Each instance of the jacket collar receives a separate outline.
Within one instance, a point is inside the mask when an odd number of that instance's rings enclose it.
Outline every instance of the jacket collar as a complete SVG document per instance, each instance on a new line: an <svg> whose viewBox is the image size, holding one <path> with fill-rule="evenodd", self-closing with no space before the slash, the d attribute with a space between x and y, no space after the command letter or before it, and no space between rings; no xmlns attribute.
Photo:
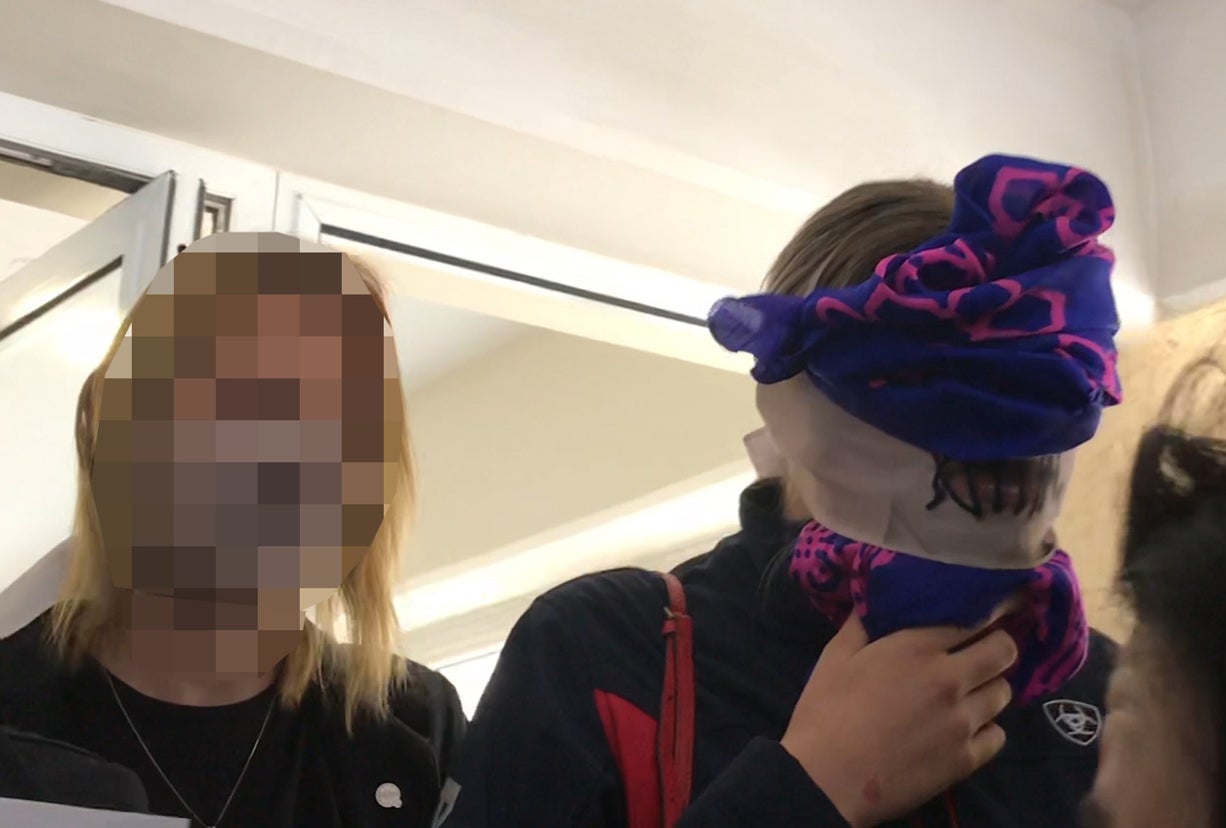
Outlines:
<svg viewBox="0 0 1226 828"><path fill-rule="evenodd" d="M805 522L789 520L785 515L782 484L777 480L762 480L753 484L742 493L740 504L740 541L753 560L754 570L759 573L757 612L759 620L766 628L772 638L808 642L820 649L835 632L830 622L814 608L790 574L792 547Z"/></svg>

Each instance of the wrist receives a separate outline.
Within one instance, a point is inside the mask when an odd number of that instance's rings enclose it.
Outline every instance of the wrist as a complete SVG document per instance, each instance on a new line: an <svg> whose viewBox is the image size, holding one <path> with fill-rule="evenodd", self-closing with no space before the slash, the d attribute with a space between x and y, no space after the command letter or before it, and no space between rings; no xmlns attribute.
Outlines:
<svg viewBox="0 0 1226 828"><path fill-rule="evenodd" d="M874 828L878 824L864 812L862 797L851 791L840 781L837 767L831 767L816 757L806 755L785 736L779 742L784 749L804 770L814 785L839 813L850 828Z"/></svg>

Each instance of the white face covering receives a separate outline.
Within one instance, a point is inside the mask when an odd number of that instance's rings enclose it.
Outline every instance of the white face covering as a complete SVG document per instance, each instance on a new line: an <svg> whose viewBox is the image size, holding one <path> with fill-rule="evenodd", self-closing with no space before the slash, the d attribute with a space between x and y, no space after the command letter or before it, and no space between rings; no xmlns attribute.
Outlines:
<svg viewBox="0 0 1226 828"><path fill-rule="evenodd" d="M815 520L837 533L868 544L945 563L992 569L1030 569L1043 563L1052 551L1046 539L1058 516L1073 468L1074 452L1018 463L1012 475L984 490L984 477L953 472L938 476L938 461L929 452L898 440L850 415L820 392L805 375L757 388L757 402L770 438L752 434L745 442L760 472L772 464L766 457L771 445L786 462L788 480ZM978 514L958 502L983 504Z"/></svg>
<svg viewBox="0 0 1226 828"><path fill-rule="evenodd" d="M743 442L758 479L762 480L778 478L785 478L787 474L787 462L779 452L768 430L761 429L746 436Z"/></svg>

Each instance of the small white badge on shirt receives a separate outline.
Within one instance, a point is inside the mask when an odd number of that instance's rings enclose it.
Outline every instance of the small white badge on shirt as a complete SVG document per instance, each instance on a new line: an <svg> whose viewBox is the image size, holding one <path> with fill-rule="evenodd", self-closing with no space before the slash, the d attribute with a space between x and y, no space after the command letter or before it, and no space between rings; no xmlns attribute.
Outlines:
<svg viewBox="0 0 1226 828"><path fill-rule="evenodd" d="M402 808L401 790L396 785L390 782L385 782L378 786L375 793L375 798L379 805L385 808Z"/></svg>

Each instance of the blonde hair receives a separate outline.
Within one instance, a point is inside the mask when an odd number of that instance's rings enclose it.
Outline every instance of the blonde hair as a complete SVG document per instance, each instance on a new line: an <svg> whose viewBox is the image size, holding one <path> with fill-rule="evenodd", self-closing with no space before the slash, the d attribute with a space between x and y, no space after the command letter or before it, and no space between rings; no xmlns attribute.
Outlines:
<svg viewBox="0 0 1226 828"><path fill-rule="evenodd" d="M399 628L392 597L397 578L399 557L412 517L415 498L413 466L406 416L401 438L396 488L382 524L369 549L331 597L316 606L316 624L307 623L298 644L282 665L279 682L279 700L285 708L297 707L312 684L337 687L343 702L346 725L349 729L360 712L383 718L389 714L389 694L408 680L404 660L397 655ZM87 377L79 396L75 429L78 459L78 481L70 568L58 602L52 609L49 637L59 655L70 666L78 665L116 631L120 618L90 480L98 431L105 374L131 325L134 306L98 367ZM375 300L384 318L389 319L383 286L369 269L350 258ZM350 644L341 644L335 635L340 613L344 613Z"/></svg>
<svg viewBox="0 0 1226 828"><path fill-rule="evenodd" d="M842 288L854 286L868 279L879 262L888 256L909 251L926 241L945 232L953 213L954 193L951 187L929 180L917 179L866 183L847 190L820 209L807 220L783 249L768 272L764 285L766 292L793 295L805 295L818 288Z"/></svg>

